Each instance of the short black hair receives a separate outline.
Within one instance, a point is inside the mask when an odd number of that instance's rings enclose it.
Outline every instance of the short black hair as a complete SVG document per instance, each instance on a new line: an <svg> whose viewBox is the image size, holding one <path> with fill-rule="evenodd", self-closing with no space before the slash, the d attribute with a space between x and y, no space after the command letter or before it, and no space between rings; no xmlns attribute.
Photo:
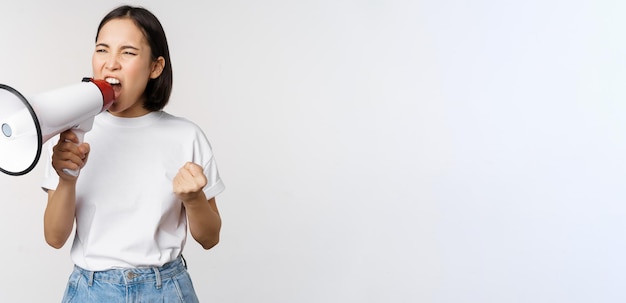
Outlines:
<svg viewBox="0 0 626 303"><path fill-rule="evenodd" d="M142 7L136 7L125 5L114 9L105 16L99 24L96 36L96 42L102 27L109 21L113 19L127 18L132 20L143 33L151 49L151 54L152 60L156 60L160 56L164 58L165 64L164 68L160 76L154 79L150 79L144 92L145 99L143 107L150 111L158 111L164 108L168 102L171 94L173 81L173 75L167 39L163 28L160 22L156 16L146 9Z"/></svg>

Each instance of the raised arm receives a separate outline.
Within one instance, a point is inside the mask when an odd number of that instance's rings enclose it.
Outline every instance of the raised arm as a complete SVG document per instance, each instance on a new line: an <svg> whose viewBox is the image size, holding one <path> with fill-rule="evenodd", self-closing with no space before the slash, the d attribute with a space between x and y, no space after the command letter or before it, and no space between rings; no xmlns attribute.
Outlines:
<svg viewBox="0 0 626 303"><path fill-rule="evenodd" d="M203 172L202 167L188 161L179 171L173 181L173 186L174 192L183 203L186 210L190 231L194 239L205 249L209 249L215 246L219 241L219 236L221 228L221 220L216 203L215 198L207 199L202 189L207 183L207 179Z"/></svg>
<svg viewBox="0 0 626 303"><path fill-rule="evenodd" d="M63 169L75 170L83 167L87 160L90 146L86 143L77 146L78 138L70 131L66 131L61 133L59 141L53 149L52 160L52 165L59 176L59 182L55 190L48 190L48 202L44 214L44 234L46 242L51 246L55 248L61 248L66 242L72 232L75 218L76 183L77 177L69 175L63 172Z"/></svg>

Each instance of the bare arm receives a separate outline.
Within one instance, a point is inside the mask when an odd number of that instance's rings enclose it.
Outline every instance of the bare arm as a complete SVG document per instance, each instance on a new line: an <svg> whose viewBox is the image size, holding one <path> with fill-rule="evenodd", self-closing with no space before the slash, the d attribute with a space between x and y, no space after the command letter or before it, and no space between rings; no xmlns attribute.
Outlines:
<svg viewBox="0 0 626 303"><path fill-rule="evenodd" d="M195 240L205 249L209 249L218 244L221 227L221 219L216 204L215 198L208 200L200 198L196 201L188 201L184 202L189 223L190 232ZM204 197L203 192L202 195Z"/></svg>
<svg viewBox="0 0 626 303"><path fill-rule="evenodd" d="M207 199L202 189L207 184L207 180L203 173L202 169L199 165L191 163L186 163L179 171L174 179L173 184L174 191L178 198L181 199L186 210L190 231L194 239L205 249L209 249L215 246L219 241L219 236L221 228L221 220L216 203L215 198Z"/></svg>
<svg viewBox="0 0 626 303"><path fill-rule="evenodd" d="M84 166L87 160L87 156L89 151L89 145L85 143L76 146L77 138L71 131L66 131L61 134L59 141L53 149L52 164L59 176L59 182L56 190L48 190L48 202L44 214L44 234L46 242L51 246L55 248L60 248L65 244L73 229L75 214L75 193L77 177L71 176L63 172L63 169L68 169L75 170Z"/></svg>
<svg viewBox="0 0 626 303"><path fill-rule="evenodd" d="M70 235L73 229L75 214L75 187L72 185L61 185L61 181L56 190L48 190L48 203L44 213L44 234L46 242L51 246L57 249L63 247Z"/></svg>

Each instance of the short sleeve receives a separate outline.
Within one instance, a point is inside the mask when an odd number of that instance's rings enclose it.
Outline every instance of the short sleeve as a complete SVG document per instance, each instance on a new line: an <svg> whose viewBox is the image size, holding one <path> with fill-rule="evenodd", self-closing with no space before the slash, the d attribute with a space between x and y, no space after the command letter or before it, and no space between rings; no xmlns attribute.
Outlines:
<svg viewBox="0 0 626 303"><path fill-rule="evenodd" d="M201 165L203 167L204 173L207 178L207 184L203 190L207 199L213 198L222 192L226 188L220 177L215 157L210 143L200 128L196 128L196 135L194 147L194 162Z"/></svg>
<svg viewBox="0 0 626 303"><path fill-rule="evenodd" d="M42 156L41 161L44 161L44 177L41 186L44 191L55 190L57 186L59 181L58 176L51 163L52 152L54 145L58 140L56 137L51 139L46 143L44 147L44 151Z"/></svg>

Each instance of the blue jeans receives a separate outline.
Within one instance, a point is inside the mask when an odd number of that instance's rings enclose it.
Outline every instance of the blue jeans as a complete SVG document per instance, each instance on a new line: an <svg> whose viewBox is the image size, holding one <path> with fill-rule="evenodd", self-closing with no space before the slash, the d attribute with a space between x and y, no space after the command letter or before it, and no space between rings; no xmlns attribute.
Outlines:
<svg viewBox="0 0 626 303"><path fill-rule="evenodd" d="M76 266L70 276L62 303L74 302L81 303L129 303L174 302L197 303L198 299L183 260L179 258L160 267L154 267L123 269L114 269L103 271L89 271Z"/></svg>

